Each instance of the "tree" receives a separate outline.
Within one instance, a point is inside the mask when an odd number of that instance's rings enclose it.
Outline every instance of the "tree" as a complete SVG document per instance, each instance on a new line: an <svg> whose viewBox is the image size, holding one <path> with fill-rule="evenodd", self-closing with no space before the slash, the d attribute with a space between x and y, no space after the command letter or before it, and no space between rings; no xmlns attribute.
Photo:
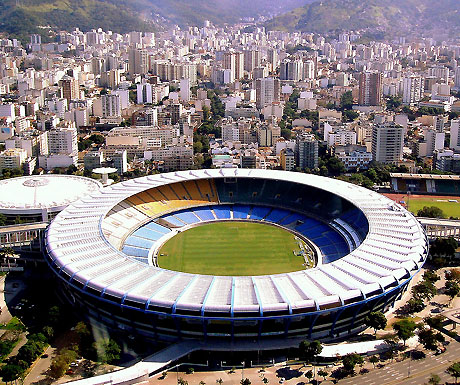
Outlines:
<svg viewBox="0 0 460 385"><path fill-rule="evenodd" d="M188 381L185 380L181 377L179 377L177 381L178 383L178 385L188 385Z"/></svg>
<svg viewBox="0 0 460 385"><path fill-rule="evenodd" d="M418 337L419 341L426 349L433 350L433 351L437 349L439 338L435 332L431 329L421 329L418 333Z"/></svg>
<svg viewBox="0 0 460 385"><path fill-rule="evenodd" d="M456 268L457 269L451 269L446 271L445 274L445 279L448 280L452 280L456 281L460 283L460 269Z"/></svg>
<svg viewBox="0 0 460 385"><path fill-rule="evenodd" d="M436 282L440 279L439 275L435 272L431 270L428 270L424 272L423 276L423 280L428 281L434 284Z"/></svg>
<svg viewBox="0 0 460 385"><path fill-rule="evenodd" d="M351 91L347 91L341 96L340 101L340 109L343 111L347 110L351 110L353 106L353 95Z"/></svg>
<svg viewBox="0 0 460 385"><path fill-rule="evenodd" d="M57 325L59 323L61 314L60 315L60 310L58 306L52 306L49 310L48 314L48 318L49 322L53 325Z"/></svg>
<svg viewBox="0 0 460 385"><path fill-rule="evenodd" d="M446 371L448 374L455 378L455 383L457 383L458 376L459 378L460 376L460 362L455 362L448 367Z"/></svg>
<svg viewBox="0 0 460 385"><path fill-rule="evenodd" d="M343 113L343 115L342 120L345 122L351 122L355 120L359 117L359 113L357 111L351 110L345 110Z"/></svg>
<svg viewBox="0 0 460 385"><path fill-rule="evenodd" d="M313 373L312 370L307 370L309 371L305 372L305 377L309 379L310 381L313 377Z"/></svg>
<svg viewBox="0 0 460 385"><path fill-rule="evenodd" d="M343 357L342 360L343 366L345 371L349 373L353 373L354 369L357 364L361 364L365 361L364 360L362 356L356 353L350 353Z"/></svg>
<svg viewBox="0 0 460 385"><path fill-rule="evenodd" d="M6 224L7 219L5 215L0 213L0 226L5 226Z"/></svg>
<svg viewBox="0 0 460 385"><path fill-rule="evenodd" d="M383 313L381 312L371 312L365 317L364 321L365 325L369 327L374 329L374 336L377 332L377 330L381 330L385 328L387 324L387 320Z"/></svg>
<svg viewBox="0 0 460 385"><path fill-rule="evenodd" d="M438 329L442 328L444 320L444 316L440 315L435 315L437 316L430 317L426 317L424 320L426 324L432 328Z"/></svg>
<svg viewBox="0 0 460 385"><path fill-rule="evenodd" d="M417 215L418 217L437 218L445 218L445 215L443 211L439 207L433 206L427 207L429 206L424 206L422 209L418 210Z"/></svg>
<svg viewBox="0 0 460 385"><path fill-rule="evenodd" d="M65 359L65 358L59 355L53 359L50 366L50 370L49 373L52 378L57 379L63 376L64 374L67 370L69 366L69 364Z"/></svg>
<svg viewBox="0 0 460 385"><path fill-rule="evenodd" d="M54 329L50 326L44 326L42 330L43 336L44 334L48 341L54 336Z"/></svg>
<svg viewBox="0 0 460 385"><path fill-rule="evenodd" d="M431 385L439 385L441 380L440 376L437 375L432 373L429 378L428 383Z"/></svg>
<svg viewBox="0 0 460 385"><path fill-rule="evenodd" d="M375 370L375 364L379 362L379 358L378 357L374 355L375 356L371 356L369 359L369 363L370 361L373 365L373 366Z"/></svg>
<svg viewBox="0 0 460 385"><path fill-rule="evenodd" d="M220 385L224 382L223 381L222 378L220 378L216 380L216 383Z"/></svg>
<svg viewBox="0 0 460 385"><path fill-rule="evenodd" d="M432 282L426 281L424 280L413 286L412 290L411 290L414 297L417 298L424 300L430 300L437 293L437 289L436 288Z"/></svg>
<svg viewBox="0 0 460 385"><path fill-rule="evenodd" d="M321 368L318 372L318 374L321 378L322 376L324 381L325 381L327 376L328 376L329 373L326 371L322 369Z"/></svg>
<svg viewBox="0 0 460 385"><path fill-rule="evenodd" d="M119 359L120 357L121 350L118 344L112 339L103 339L94 343L94 347L97 352L98 360L104 363L111 363Z"/></svg>
<svg viewBox="0 0 460 385"><path fill-rule="evenodd" d="M411 314L416 313L422 311L425 307L424 301L422 299L418 298L411 298L407 303L406 308L408 313Z"/></svg>
<svg viewBox="0 0 460 385"><path fill-rule="evenodd" d="M0 368L0 377L1 375L3 381L6 382L11 382L16 380L23 374L24 370L19 365L11 364L7 364Z"/></svg>
<svg viewBox="0 0 460 385"><path fill-rule="evenodd" d="M414 336L414 332L416 328L416 325L414 321L410 318L405 318L407 319L402 319L398 321L393 324L393 328L395 331L398 337L403 340L404 345L405 347L406 342L410 337Z"/></svg>
<svg viewBox="0 0 460 385"><path fill-rule="evenodd" d="M246 379L242 379L240 382L241 385L251 385L251 380L250 382L249 378L244 378Z"/></svg>
<svg viewBox="0 0 460 385"><path fill-rule="evenodd" d="M317 356L321 353L322 349L322 345L321 345L320 341L316 340L311 342L306 340L303 340L299 345L299 352L300 358L309 363L310 363L315 360Z"/></svg>
<svg viewBox="0 0 460 385"><path fill-rule="evenodd" d="M268 384L269 382L268 378L265 377L265 375L262 379L262 381L264 384Z"/></svg>
<svg viewBox="0 0 460 385"><path fill-rule="evenodd" d="M459 284L455 281L451 280L447 280L445 285L445 289L444 293L450 297L450 298L449 305L453 299L460 293L460 288Z"/></svg>
<svg viewBox="0 0 460 385"><path fill-rule="evenodd" d="M453 257L458 246L457 242L454 238L450 237L448 238L438 238L431 243L430 250L430 254L433 256L444 256Z"/></svg>

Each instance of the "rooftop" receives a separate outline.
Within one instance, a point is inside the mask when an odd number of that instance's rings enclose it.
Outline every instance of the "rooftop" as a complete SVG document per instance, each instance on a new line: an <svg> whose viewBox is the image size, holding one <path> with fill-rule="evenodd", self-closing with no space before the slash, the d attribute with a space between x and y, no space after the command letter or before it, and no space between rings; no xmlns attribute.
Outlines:
<svg viewBox="0 0 460 385"><path fill-rule="evenodd" d="M0 209L18 210L29 209L37 209L52 208L66 206L88 194L98 191L102 186L98 181L80 176L48 174L46 175L35 175L8 179L0 181L0 189L2 192L0 199Z"/></svg>

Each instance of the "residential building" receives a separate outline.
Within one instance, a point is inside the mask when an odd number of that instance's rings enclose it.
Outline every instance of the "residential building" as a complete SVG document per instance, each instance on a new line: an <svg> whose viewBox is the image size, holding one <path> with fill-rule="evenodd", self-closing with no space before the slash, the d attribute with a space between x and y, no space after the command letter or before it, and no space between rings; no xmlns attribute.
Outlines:
<svg viewBox="0 0 460 385"><path fill-rule="evenodd" d="M280 100L280 83L279 79L272 77L259 79L255 80L256 86L256 107L259 109L265 108L264 107Z"/></svg>
<svg viewBox="0 0 460 385"><path fill-rule="evenodd" d="M364 106L378 106L382 104L383 80L383 76L381 72L375 71L368 71L360 73L359 82L359 93L358 104Z"/></svg>
<svg viewBox="0 0 460 385"><path fill-rule="evenodd" d="M295 155L294 151L290 148L285 148L281 150L280 155L280 164L282 169L286 171L290 171L294 170L295 166Z"/></svg>
<svg viewBox="0 0 460 385"><path fill-rule="evenodd" d="M27 158L27 152L25 149L17 148L13 148L11 149L7 149L0 153L0 172L5 169L16 169L21 168L22 165Z"/></svg>
<svg viewBox="0 0 460 385"><path fill-rule="evenodd" d="M311 169L317 168L319 163L318 156L318 149L319 145L313 134L299 133L296 137L296 144L295 148L296 162L297 166L304 170L306 168Z"/></svg>
<svg viewBox="0 0 460 385"><path fill-rule="evenodd" d="M402 160L404 139L404 128L395 124L390 122L379 124L374 125L372 135L372 152L373 160L382 163L396 163Z"/></svg>

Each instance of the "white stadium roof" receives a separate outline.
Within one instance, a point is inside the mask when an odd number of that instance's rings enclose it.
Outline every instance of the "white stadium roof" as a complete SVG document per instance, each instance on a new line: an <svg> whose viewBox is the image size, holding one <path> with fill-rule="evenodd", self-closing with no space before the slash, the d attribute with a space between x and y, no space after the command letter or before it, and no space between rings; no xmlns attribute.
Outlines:
<svg viewBox="0 0 460 385"><path fill-rule="evenodd" d="M187 311L236 313L282 311L299 312L303 309L322 309L359 301L396 286L415 274L423 264L426 256L426 239L422 227L411 214L391 200L370 190L337 180L306 174L277 171L242 169L221 169L217 170L196 170L154 175L119 183L95 192L71 205L59 214L49 227L47 238L47 249L54 266L68 277L105 294L132 301L140 304ZM208 276L171 271L139 262L118 250L103 235L102 224L107 213L120 202L133 195L151 188L176 182L223 177L248 177L293 182L313 186L333 193L349 201L362 210L369 223L369 231L365 240L353 251L336 261L307 270L264 276ZM133 209L133 213L127 215L123 224L118 230L128 235L141 224L146 223L149 218Z"/></svg>
<svg viewBox="0 0 460 385"><path fill-rule="evenodd" d="M8 179L0 181L0 212L7 213L27 213L40 212L44 209L52 210L61 210L68 205L88 194L97 192L102 186L99 181L79 176L51 174L35 175Z"/></svg>

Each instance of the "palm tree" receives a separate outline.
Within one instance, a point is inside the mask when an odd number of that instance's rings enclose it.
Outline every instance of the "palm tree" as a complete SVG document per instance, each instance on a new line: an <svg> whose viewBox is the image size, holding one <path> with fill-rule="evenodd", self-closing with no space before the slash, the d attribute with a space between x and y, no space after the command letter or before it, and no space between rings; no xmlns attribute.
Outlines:
<svg viewBox="0 0 460 385"><path fill-rule="evenodd" d="M216 383L220 385L222 385L223 381L222 378L220 378L216 380Z"/></svg>

